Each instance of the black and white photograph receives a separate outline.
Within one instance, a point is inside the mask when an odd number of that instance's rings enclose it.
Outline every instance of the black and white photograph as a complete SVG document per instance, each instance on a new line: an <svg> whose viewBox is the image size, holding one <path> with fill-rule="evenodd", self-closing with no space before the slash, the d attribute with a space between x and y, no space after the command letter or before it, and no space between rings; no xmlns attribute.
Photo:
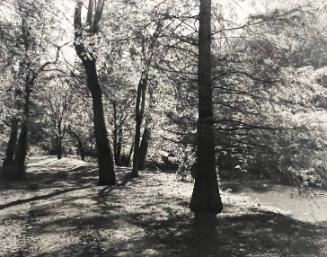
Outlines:
<svg viewBox="0 0 327 257"><path fill-rule="evenodd" d="M0 0L0 257L327 257L327 0Z"/></svg>

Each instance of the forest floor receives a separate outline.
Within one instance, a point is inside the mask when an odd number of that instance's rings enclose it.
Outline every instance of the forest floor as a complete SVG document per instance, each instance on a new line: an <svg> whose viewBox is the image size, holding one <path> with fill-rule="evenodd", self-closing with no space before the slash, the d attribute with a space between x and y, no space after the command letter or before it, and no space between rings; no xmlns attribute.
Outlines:
<svg viewBox="0 0 327 257"><path fill-rule="evenodd" d="M199 237L193 226L192 217L188 207L193 185L189 182L177 182L175 174L145 171L141 173L140 179L126 180L129 168L117 168L117 174L120 184L112 187L97 187L97 168L92 164L67 158L58 161L48 157L31 158L28 167L28 177L26 181L11 183L0 183L0 256L21 257L34 256L41 257L80 257L115 256L144 257L148 256L187 257L207 257L212 256L227 257L238 256L242 257L287 256L305 257L314 256L327 256L327 221L305 222L271 208L265 207L250 201L244 194L234 193L228 184L223 185L222 197L224 204L224 211L219 216L216 234L209 239Z"/></svg>

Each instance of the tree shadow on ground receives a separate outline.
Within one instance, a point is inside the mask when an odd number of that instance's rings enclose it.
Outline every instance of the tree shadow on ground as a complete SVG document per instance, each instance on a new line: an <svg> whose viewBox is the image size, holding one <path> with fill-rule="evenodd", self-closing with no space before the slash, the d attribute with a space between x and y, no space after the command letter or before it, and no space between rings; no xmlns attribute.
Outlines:
<svg viewBox="0 0 327 257"><path fill-rule="evenodd" d="M96 184L97 180L97 172L99 171L92 166L85 166L81 167L78 167L67 170L52 169L49 173L49 170L40 170L36 172L31 172L26 174L26 178L20 181L16 181L4 180L0 181L0 188L3 190L17 190L36 191L42 189L47 189L63 187L68 186L76 186L90 184Z"/></svg>
<svg viewBox="0 0 327 257"><path fill-rule="evenodd" d="M80 217L76 219L57 219L51 223L44 224L40 228L40 233L49 232L49 228L62 226L75 227L81 238L79 243L66 246L56 251L38 255L38 257L45 256L101 256L112 257L116 256L135 257L153 256L172 257L228 257L233 256L237 257L252 256L325 256L323 241L327 235L326 226L302 222L285 215L253 208L247 209L232 205L227 205L223 214L218 217L218 224L215 232L205 233L199 231L192 222L193 218L188 211L183 214L175 212L175 207L179 205L185 207L185 199L179 198L168 198L164 202L162 197L153 197L152 203L143 205L143 211L136 213L126 213L119 205L119 199L118 195L129 189L124 187L116 187L115 194L111 195L109 191L92 197L98 202L88 208L93 214L87 217ZM127 237L121 237L118 241L99 234L99 230L109 231L113 234L116 230L120 233L127 233ZM162 215L148 211L151 206L159 206ZM143 232L136 235L130 232L131 226ZM116 203L110 206L107 201ZM172 205L167 207L167 202ZM144 201L148 200L146 195Z"/></svg>
<svg viewBox="0 0 327 257"><path fill-rule="evenodd" d="M248 256L327 256L320 241L327 237L326 227L298 221L284 215L255 209L251 209L249 213L244 213L239 215L223 215L218 218L218 225L215 232L205 233L197 228L192 222L192 218L189 214L185 215L176 215L172 212L167 220L161 220L156 217L151 217L146 213L134 215L130 215L127 219L132 223L145 229L146 233L141 242L134 243L135 248L125 256L143 256L141 251L138 255L132 255L136 248L145 249L152 249L156 252L156 256L186 257L216 256L222 257L237 256L241 257ZM113 256L120 253L117 251ZM230 206L226 209L234 207Z"/></svg>
<svg viewBox="0 0 327 257"><path fill-rule="evenodd" d="M259 209L233 205L226 205L223 214L219 215L217 229L208 233L200 232L194 225L192 216L188 209L188 202L183 196L169 195L167 191L163 192L162 184L165 180L159 180L155 176L132 179L128 174L128 169L118 170L119 185L112 187L90 187L77 192L71 191L56 195L54 200L50 197L33 201L34 205L23 211L27 214L26 227L33 228L22 241L30 240L30 244L21 247L16 253L14 248L7 256L68 257L92 256L105 257L115 257L119 256L134 257L158 256L163 257L207 257L284 256L327 256L324 240L327 236L326 224L316 225L299 221L284 215ZM85 167L73 171L77 173L61 179L61 175L46 173L47 176L55 176L62 185L63 191L67 184L73 185L77 182L82 187L87 186L96 179L97 171ZM9 212L5 219L14 223L26 220L24 213L17 215ZM36 251L40 245L44 244L48 246L50 240L51 247ZM46 174L40 174L38 178L41 182Z"/></svg>
<svg viewBox="0 0 327 257"><path fill-rule="evenodd" d="M84 189L93 186L97 185L98 170L92 166L84 166L80 167L76 167L69 170L53 170L50 172L46 170L35 173L29 173L26 179L19 181L0 181L0 188L2 191L9 190L18 190L22 192L35 192L40 191L45 188L47 191L41 194L31 196L17 199L0 204L0 210L2 210L14 206L47 199L61 195L66 193ZM117 168L117 176L119 180L118 186L123 186L131 179L128 168ZM110 186L103 188L103 192L111 193L109 192L115 188Z"/></svg>
<svg viewBox="0 0 327 257"><path fill-rule="evenodd" d="M35 201L43 200L60 195L65 193L74 191L86 188L86 186L82 187L70 188L62 190L57 190L53 192L44 195L34 196L29 198L21 199L9 202L10 203L1 204L0 206L0 210L8 208L14 206L18 205Z"/></svg>
<svg viewBox="0 0 327 257"><path fill-rule="evenodd" d="M284 215L256 210L251 210L254 212L237 216L220 216L216 233L206 234L196 229L189 214L181 215L171 214L168 219L161 220L154 216L152 218L147 212L131 215L122 214L118 216L107 217L95 216L77 221L81 239L78 244L72 244L53 252L44 253L37 256L87 256L112 257L116 256L135 257L157 256L168 257L228 257L233 256L237 257L252 256L325 256L326 252L322 252L322 247L318 242L327 236L326 228L297 221ZM98 232L98 228L120 229L118 224L114 221L120 219L145 231L141 237L131 236L115 242L101 236Z"/></svg>

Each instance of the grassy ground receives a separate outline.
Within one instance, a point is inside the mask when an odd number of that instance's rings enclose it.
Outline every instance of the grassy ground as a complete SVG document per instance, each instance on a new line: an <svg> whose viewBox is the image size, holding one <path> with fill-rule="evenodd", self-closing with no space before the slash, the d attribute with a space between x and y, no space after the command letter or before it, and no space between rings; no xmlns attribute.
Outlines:
<svg viewBox="0 0 327 257"><path fill-rule="evenodd" d="M327 256L327 233L326 224L304 223L287 216L248 205L244 199L223 191L224 211L219 217L219 222L216 232L209 237L198 232L193 226L191 214L187 208L193 185L176 181L174 174L143 172L140 178L126 181L124 179L129 170L120 168L117 172L119 180L126 182L113 187L96 187L97 171L91 164L67 159L61 161L45 158L30 161L28 180L18 183L0 184L0 256L56 256L60 257L71 256L128 256L132 257L145 256L204 257L215 256L219 257L244 256Z"/></svg>

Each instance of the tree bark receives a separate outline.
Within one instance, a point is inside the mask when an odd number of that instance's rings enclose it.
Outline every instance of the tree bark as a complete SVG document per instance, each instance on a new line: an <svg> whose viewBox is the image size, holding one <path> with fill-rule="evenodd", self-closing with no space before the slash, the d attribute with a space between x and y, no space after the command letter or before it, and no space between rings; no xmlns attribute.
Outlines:
<svg viewBox="0 0 327 257"><path fill-rule="evenodd" d="M148 72L143 72L140 81L138 85L137 93L137 97L135 115L135 122L136 122L135 126L134 147L133 163L132 174L133 177L137 177L139 176L138 172L139 166L139 152L140 148L141 130L142 123L144 114L145 104L146 89L148 77Z"/></svg>
<svg viewBox="0 0 327 257"><path fill-rule="evenodd" d="M216 219L216 214L221 212L223 208L218 187L215 160L215 141L213 115L212 93L211 74L211 0L200 0L200 13L199 42L198 80L199 114L197 129L197 170L195 176L195 182L192 196L190 206L195 215L195 220L197 224L209 227L214 223L214 219Z"/></svg>
<svg viewBox="0 0 327 257"><path fill-rule="evenodd" d="M123 132L122 127L119 127L117 133L117 137L118 137L117 141L115 157L117 165L120 165L121 161L120 161L122 149L123 137Z"/></svg>
<svg viewBox="0 0 327 257"><path fill-rule="evenodd" d="M21 128L19 137L16 150L14 162L15 168L15 175L17 179L23 179L25 176L25 164L27 152L28 144L29 121L30 111L30 97L32 89L34 82L34 78L30 78L30 77L31 76L27 75L25 83L24 109L23 110L23 119L21 123Z"/></svg>
<svg viewBox="0 0 327 257"><path fill-rule="evenodd" d="M119 157L117 155L118 139L117 116L117 109L116 102L114 101L112 102L113 112L114 125L113 132L113 148L115 164L117 165L119 160Z"/></svg>
<svg viewBox="0 0 327 257"><path fill-rule="evenodd" d="M145 127L143 134L140 146L139 155L139 170L144 170L146 165L146 158L148 150L149 142L151 138L151 129L147 123L147 121Z"/></svg>
<svg viewBox="0 0 327 257"><path fill-rule="evenodd" d="M102 14L104 6L104 0L95 1L89 0L89 4L86 24L88 28L87 35L84 34L84 30L82 24L82 13L83 1L81 0L77 0L74 16L75 42L74 43L76 52L81 60L86 71L87 79L87 86L91 93L93 105L93 113L94 129L96 144L97 159L99 168L99 185L116 185L116 180L113 156L107 136L108 134L105 124L102 97L102 90L99 83L96 65L96 59L93 53L87 50L87 48L82 41L87 37L88 37L97 35L99 28L99 24Z"/></svg>
<svg viewBox="0 0 327 257"><path fill-rule="evenodd" d="M85 153L82 142L80 141L78 141L78 147L80 155L80 157L82 161L85 161Z"/></svg>
<svg viewBox="0 0 327 257"><path fill-rule="evenodd" d="M102 91L100 86L98 80L95 61L82 59L87 75L87 85L91 93L93 104L93 114L94 130L96 142L96 146L97 158L99 169L99 185L115 185L116 181L113 157L112 153L107 136L107 130L105 124L103 107L102 98Z"/></svg>
<svg viewBox="0 0 327 257"><path fill-rule="evenodd" d="M115 101L112 102L113 110L114 125L113 134L113 142L114 154L114 158L116 165L120 165L120 159L122 148L123 133L122 128L122 124L119 124L118 120L117 105Z"/></svg>
<svg viewBox="0 0 327 257"><path fill-rule="evenodd" d="M3 162L3 166L4 168L7 166L12 164L13 163L14 155L16 147L18 136L18 120L15 118L13 118L11 122L11 131L9 139L6 150L5 157Z"/></svg>
<svg viewBox="0 0 327 257"><path fill-rule="evenodd" d="M62 113L57 121L57 126L56 125L56 121L54 124L55 127L57 127L56 132L57 134L57 140L56 138L57 144L57 156L58 160L62 159L62 155L63 149L62 143L65 132L65 128L63 128L62 123L63 117L63 113ZM65 110L65 107L63 107L63 110Z"/></svg>
<svg viewBox="0 0 327 257"><path fill-rule="evenodd" d="M134 140L131 145L128 157L127 164L128 168L130 165L132 156L134 147Z"/></svg>
<svg viewBox="0 0 327 257"><path fill-rule="evenodd" d="M58 160L62 159L62 139L61 135L59 136L57 136L57 141L56 139L57 143L57 158Z"/></svg>

